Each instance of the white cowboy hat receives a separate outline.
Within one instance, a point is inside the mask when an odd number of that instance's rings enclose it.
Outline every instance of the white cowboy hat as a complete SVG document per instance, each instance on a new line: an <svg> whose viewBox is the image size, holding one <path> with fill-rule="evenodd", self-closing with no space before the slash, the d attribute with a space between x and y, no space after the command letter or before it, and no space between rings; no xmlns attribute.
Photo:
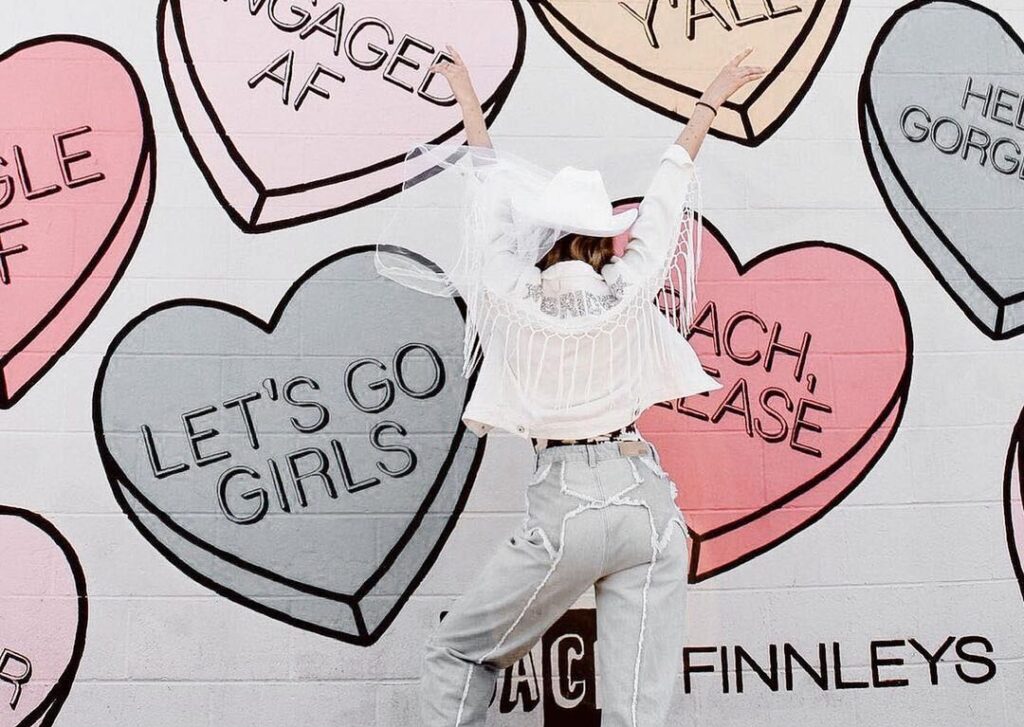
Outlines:
<svg viewBox="0 0 1024 727"><path fill-rule="evenodd" d="M543 192L535 202L523 210L525 214L550 227L561 231L601 237L610 237L618 235L629 229L638 216L636 208L615 214L600 172L592 170L583 170L569 166L560 170L547 184Z"/></svg>

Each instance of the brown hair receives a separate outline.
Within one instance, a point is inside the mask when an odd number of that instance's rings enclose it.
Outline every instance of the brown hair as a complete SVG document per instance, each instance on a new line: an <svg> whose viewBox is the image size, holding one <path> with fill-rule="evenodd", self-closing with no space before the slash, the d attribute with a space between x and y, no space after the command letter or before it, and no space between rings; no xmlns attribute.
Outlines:
<svg viewBox="0 0 1024 727"><path fill-rule="evenodd" d="M537 264L542 271L558 262L570 260L581 260L590 264L596 271L600 272L601 268L609 262L614 253L613 238L583 235L571 233L559 239L551 249Z"/></svg>

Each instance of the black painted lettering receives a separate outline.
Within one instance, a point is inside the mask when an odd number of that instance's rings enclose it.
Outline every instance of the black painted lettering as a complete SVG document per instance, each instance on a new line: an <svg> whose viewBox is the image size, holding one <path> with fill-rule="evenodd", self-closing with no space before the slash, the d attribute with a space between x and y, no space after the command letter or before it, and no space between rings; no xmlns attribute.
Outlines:
<svg viewBox="0 0 1024 727"><path fill-rule="evenodd" d="M988 157L988 150L992 140L989 134L985 131L976 127L972 126L968 129L965 142L962 149L962 158L967 161L970 150L976 148L979 152L979 166L985 167Z"/></svg>
<svg viewBox="0 0 1024 727"><path fill-rule="evenodd" d="M104 180L106 176L101 172L97 172L78 178L74 177L71 168L71 164L91 158L91 152L83 149L77 152L69 153L66 148L65 144L67 140L89 133L93 130L88 126L84 126L58 133L53 136L58 161L65 184L70 189L83 186Z"/></svg>
<svg viewBox="0 0 1024 727"><path fill-rule="evenodd" d="M964 647L973 644L980 645L988 655L993 652L993 646L989 640L981 636L963 636L956 641L955 648L956 652L964 661L982 665L985 670L980 674L970 674L959 664L955 665L957 673L963 681L974 684L983 683L993 678L996 672L996 665L995 661L987 657L967 651Z"/></svg>
<svg viewBox="0 0 1024 727"><path fill-rule="evenodd" d="M414 47L432 56L435 52L434 47L409 35L405 35L399 43L390 63L383 75L384 80L392 83L410 92L414 92L414 86L398 78L395 74L400 65L417 70L421 68L420 62L406 55L410 48Z"/></svg>
<svg viewBox="0 0 1024 727"><path fill-rule="evenodd" d="M769 649L769 665L767 669L762 668L760 664L756 662L746 649L739 645L735 646L735 666L736 688L737 693L743 693L744 664L748 665L752 671L758 675L762 682L768 686L770 690L774 692L779 690L779 674L777 648L776 644L770 644Z"/></svg>
<svg viewBox="0 0 1024 727"><path fill-rule="evenodd" d="M13 152L15 159L15 163L19 178L23 195L26 200L32 200L48 196L56 193L60 191L60 186L56 184L51 184L47 186L39 188L33 188L28 168L22 148L17 145L13 145Z"/></svg>
<svg viewBox="0 0 1024 727"><path fill-rule="evenodd" d="M360 481L356 481L354 477L344 449L338 440L331 440L331 447L340 471L343 485L347 492L353 493L380 484L381 480L376 477L369 477Z"/></svg>
<svg viewBox="0 0 1024 727"><path fill-rule="evenodd" d="M689 40L693 40L696 35L696 25L698 21L712 18L718 21L721 26L727 31L731 29L727 21L711 0L684 0L686 11L686 35ZM699 4L704 10L700 11L697 9Z"/></svg>
<svg viewBox="0 0 1024 727"><path fill-rule="evenodd" d="M457 103L454 92L449 92L448 96L435 96L429 93L429 87L431 83L439 74L436 72L430 72L424 77L423 81L417 91L418 96L426 100L441 106L451 106ZM435 65L441 62L454 60L444 50L437 54L431 64Z"/></svg>
<svg viewBox="0 0 1024 727"><path fill-rule="evenodd" d="M385 376L375 379L364 387L371 392L381 392L379 400L375 403L364 403L357 397L354 380L356 375L362 369L368 367L374 367L382 373L386 373L386 367L379 360L369 357L365 357L353 362L347 367L345 375L345 389L348 399L356 408L365 413L378 413L388 408L394 400L395 394L395 387L393 382Z"/></svg>
<svg viewBox="0 0 1024 727"><path fill-rule="evenodd" d="M1020 95L1014 91L1001 87L996 90L994 105L992 109L991 118L995 121L1010 126L1014 126L1014 120L1012 114L1006 118L1001 117L999 112L1004 110L1012 112L1015 108L1016 104L1020 102ZM1008 96L1013 99L1013 103L1007 103L1003 98Z"/></svg>
<svg viewBox="0 0 1024 727"><path fill-rule="evenodd" d="M291 20L287 17L280 15L278 11L280 0L270 0L268 7L268 16L273 24L278 28L286 32L293 32L301 30L311 20L311 14L307 11L295 5L291 5L289 9L291 16Z"/></svg>
<svg viewBox="0 0 1024 727"><path fill-rule="evenodd" d="M8 257L26 252L28 249L27 245L21 243L9 246L4 239L4 233L27 226L28 222L22 218L4 223L0 224L0 284L7 285L12 282L12 276L10 270Z"/></svg>
<svg viewBox="0 0 1024 727"><path fill-rule="evenodd" d="M833 642L832 646L833 654L833 660L834 682L836 689L843 689L866 688L870 686L868 682L864 681L845 681L842 677L842 664L840 646L838 642Z"/></svg>
<svg viewBox="0 0 1024 727"><path fill-rule="evenodd" d="M905 678L887 679L881 679L879 672L881 666L898 666L904 664L904 659L900 657L884 658L879 657L879 650L885 648L901 647L906 645L906 640L883 640L870 642L871 658L870 662L872 679L872 686L877 687L900 687L909 685L909 681Z"/></svg>
<svg viewBox="0 0 1024 727"><path fill-rule="evenodd" d="M308 399L300 399L296 397L295 389L301 386L305 386L314 391L319 391L320 387L316 381L308 377L300 376L289 380L282 388L282 396L285 402L295 407L314 410L317 414L317 419L311 423L304 424L294 417L289 420L296 431L306 434L314 433L326 427L330 420L330 412L324 405L316 401Z"/></svg>
<svg viewBox="0 0 1024 727"><path fill-rule="evenodd" d="M330 99L330 92L326 89L316 84L316 82L321 75L329 77L340 83L344 83L346 79L343 75L318 63L317 63L310 75L300 90L295 102L294 108L299 111L308 94L311 93L325 99Z"/></svg>
<svg viewBox="0 0 1024 727"><path fill-rule="evenodd" d="M260 480L260 474L248 466L234 466L224 471L218 479L217 488L218 503L223 514L233 523L243 525L253 524L261 520L266 514L268 510L268 498L265 490L260 487L255 487L237 495L242 500L256 500L256 508L246 515L239 514L234 511L228 501L227 487L235 477L247 477L253 480Z"/></svg>
<svg viewBox="0 0 1024 727"><path fill-rule="evenodd" d="M401 424L391 421L384 421L377 424L371 429L370 440L373 447L380 452L393 452L402 454L405 458L405 463L397 469L392 469L378 461L377 468L383 473L396 478L404 477L412 473L417 465L417 457L414 451L407 446L396 444L387 444L382 441L382 436L387 432L393 432L403 437L407 436L407 431Z"/></svg>
<svg viewBox="0 0 1024 727"><path fill-rule="evenodd" d="M326 456L319 448L309 447L286 454L285 459L290 477L295 490L299 504L303 507L309 506L304 484L306 480L316 480L322 485L329 498L336 499L338 495L333 482L328 473L328 460ZM313 468L300 473L298 464L301 459L313 458Z"/></svg>
<svg viewBox="0 0 1024 727"><path fill-rule="evenodd" d="M213 406L206 406L182 414L181 418L188 441L192 457L198 467L206 466L230 457L230 452L226 451L217 452L206 455L201 454L198 446L200 442L214 438L220 434L219 430L214 428L198 431L193 428L193 422L200 417L214 413L218 410Z"/></svg>
<svg viewBox="0 0 1024 727"><path fill-rule="evenodd" d="M793 379L801 382L811 342L811 336L809 332L804 332L801 344L797 347L784 345L780 342L780 338L782 326L780 322L776 322L773 326L769 338L769 342L764 360L764 370L769 373L773 371L774 359L777 352L792 356L796 359L793 371Z"/></svg>
<svg viewBox="0 0 1024 727"><path fill-rule="evenodd" d="M981 116L988 116L989 112L989 108L992 100L993 89L992 84L988 84L984 92L979 92L974 89L974 78L969 76L966 82L964 93L961 102L961 107L966 111L968 103L972 99L982 103L981 112Z"/></svg>
<svg viewBox="0 0 1024 727"><path fill-rule="evenodd" d="M1012 139L1006 138L1001 138L993 144L991 151L991 162L994 169L1003 174L1010 175L1016 174L1021 167L1022 159L1022 150L1019 144ZM1012 153L1007 153L1001 156L1001 147L1005 145L1012 147ZM1011 162L1011 167L1004 166L1003 162Z"/></svg>
<svg viewBox="0 0 1024 727"><path fill-rule="evenodd" d="M745 430L748 436L753 436L753 427L747 381L741 377L733 386L726 397L712 415L711 419L712 423L717 423L728 413L738 415L743 419Z"/></svg>
<svg viewBox="0 0 1024 727"><path fill-rule="evenodd" d="M716 670L714 664L698 664L694 665L691 661L692 654L714 654L717 650L715 646L699 647L684 646L683 651L683 667L684 693L690 694L692 686L691 674L698 673L712 673Z"/></svg>
<svg viewBox="0 0 1024 727"><path fill-rule="evenodd" d="M947 154L953 154L957 153L963 143L964 133L962 128L956 120L949 117L939 117L932 126L930 137L934 146L940 151ZM944 145L939 142L940 129L951 126L954 132L953 143Z"/></svg>
<svg viewBox="0 0 1024 727"><path fill-rule="evenodd" d="M723 332L724 345L726 354L734 361L741 364L752 365L761 359L761 352L756 349L747 354L737 353L732 344L733 333L737 326L744 321L752 321L760 328L763 333L767 333L767 325L755 314L748 311L742 311L732 315L725 325Z"/></svg>
<svg viewBox="0 0 1024 727"><path fill-rule="evenodd" d="M823 403L808 399L800 399L796 407L796 417L794 422L790 439L790 446L796 450L817 457L821 457L822 451L798 440L801 431L805 429L818 433L824 431L821 426L805 418L807 411L812 410L828 413L832 412L831 407Z"/></svg>
<svg viewBox="0 0 1024 727"><path fill-rule="evenodd" d="M13 692L9 701L9 705L12 711L16 709L21 697L23 687L29 683L32 673L32 665L28 657L4 647L0 653L0 682L5 682L13 686Z"/></svg>
<svg viewBox="0 0 1024 727"><path fill-rule="evenodd" d="M320 32L333 39L333 52L336 57L340 54L343 38L342 30L345 12L344 5L339 2L323 13L311 23L305 26L299 33L299 38L306 39L315 32Z"/></svg>
<svg viewBox="0 0 1024 727"><path fill-rule="evenodd" d="M769 18L776 18L780 17L801 11L801 7L797 5L792 5L782 8L776 8L774 5L776 0L762 0L764 6Z"/></svg>
<svg viewBox="0 0 1024 727"><path fill-rule="evenodd" d="M765 20L769 17L765 14L759 13L754 13L745 17L741 15L741 11L737 6L737 0L726 0L726 3L732 16L735 26L739 27Z"/></svg>
<svg viewBox="0 0 1024 727"><path fill-rule="evenodd" d="M782 398L787 412L793 412L793 403L788 393L783 389L776 387L768 387L762 391L759 400L762 410L773 420L778 424L778 430L773 432L766 431L759 416L754 419L754 428L758 435L766 442L779 442L785 440L789 431L789 427L786 418L771 406L771 399Z"/></svg>
<svg viewBox="0 0 1024 727"><path fill-rule="evenodd" d="M282 86L282 104L289 105L290 91L294 62L294 51L290 50L276 58L267 66L247 81L249 89L253 89L265 79ZM279 74L277 70L283 67L283 71Z"/></svg>
<svg viewBox="0 0 1024 727"><path fill-rule="evenodd" d="M362 70L376 70L384 64L388 56L388 51L372 42L367 41L364 48L372 53L372 57L368 59L357 57L355 52L354 45L358 38L365 28L378 28L383 31L388 47L394 44L395 36L390 26L380 19L368 17L359 20L351 27L345 41L346 56L353 65Z"/></svg>
<svg viewBox="0 0 1024 727"><path fill-rule="evenodd" d="M237 408L248 437L251 446L253 450L258 450L260 446L256 430L249 404L262 398L260 392L252 392L221 403L225 409L230 409Z"/></svg>
<svg viewBox="0 0 1024 727"><path fill-rule="evenodd" d="M817 672L789 642L783 644L783 657L785 668L785 684L787 691L792 691L794 685L792 664L794 661L799 664L801 669L808 674L817 686L824 691L828 689L828 667L826 646L823 642L818 644L818 669Z"/></svg>
<svg viewBox="0 0 1024 727"><path fill-rule="evenodd" d="M643 14L640 13L625 2L621 1L618 3L631 17L641 23L643 27L649 43L654 48L660 48L654 28L654 21L658 6L659 0L647 0L647 6Z"/></svg>
<svg viewBox="0 0 1024 727"><path fill-rule="evenodd" d="M900 119L900 127L905 137L912 142L920 142L928 139L931 119L927 111L919 106L912 105L905 108L901 114ZM924 121L924 125L915 119L912 126L913 134L908 128L908 123L911 119L911 114L923 116Z"/></svg>
<svg viewBox="0 0 1024 727"><path fill-rule="evenodd" d="M908 639L908 643L924 657L929 665L931 683L934 685L938 684L938 664L944 652L953 644L955 640L953 636L948 636L938 650L934 654L930 652L919 642L913 638Z"/></svg>
<svg viewBox="0 0 1024 727"><path fill-rule="evenodd" d="M446 382L446 374L444 364L438 352L427 344L417 343L408 343L397 350L393 360L393 366L395 381L401 391L413 399L422 400L434 397L443 389ZM410 383L406 363L409 356L416 352L425 353L425 359L429 364L431 371L430 382L415 389Z"/></svg>
<svg viewBox="0 0 1024 727"><path fill-rule="evenodd" d="M158 455L156 446L151 428L147 425L142 425L141 428L144 444L154 477L158 479L162 479L187 470L189 469L188 465L182 462L166 467L162 466Z"/></svg>

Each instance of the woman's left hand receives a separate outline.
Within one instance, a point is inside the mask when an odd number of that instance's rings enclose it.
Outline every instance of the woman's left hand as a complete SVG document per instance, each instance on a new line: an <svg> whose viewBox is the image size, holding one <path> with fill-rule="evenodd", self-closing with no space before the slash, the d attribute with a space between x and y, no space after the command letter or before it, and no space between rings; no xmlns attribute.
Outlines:
<svg viewBox="0 0 1024 727"><path fill-rule="evenodd" d="M701 100L717 108L741 88L747 84L764 76L767 70L761 66L741 65L742 61L754 50L748 47L735 56L721 69L719 73L702 95Z"/></svg>

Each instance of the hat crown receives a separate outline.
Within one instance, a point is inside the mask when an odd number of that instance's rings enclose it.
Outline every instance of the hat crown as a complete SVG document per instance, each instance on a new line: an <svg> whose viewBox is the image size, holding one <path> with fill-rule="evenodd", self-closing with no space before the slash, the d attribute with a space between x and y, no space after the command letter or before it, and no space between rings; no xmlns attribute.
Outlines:
<svg viewBox="0 0 1024 727"><path fill-rule="evenodd" d="M607 218L612 213L612 205L600 172L595 170L583 170L570 166L562 169L553 177L547 191L548 201L562 209L568 220L584 222L590 220Z"/></svg>
<svg viewBox="0 0 1024 727"><path fill-rule="evenodd" d="M593 236L605 237L618 235L626 231L636 218L637 212L634 208L616 214L600 172L596 170L585 170L570 166L562 168L549 179L544 187L526 208L526 213L547 226L563 232L573 232Z"/></svg>

